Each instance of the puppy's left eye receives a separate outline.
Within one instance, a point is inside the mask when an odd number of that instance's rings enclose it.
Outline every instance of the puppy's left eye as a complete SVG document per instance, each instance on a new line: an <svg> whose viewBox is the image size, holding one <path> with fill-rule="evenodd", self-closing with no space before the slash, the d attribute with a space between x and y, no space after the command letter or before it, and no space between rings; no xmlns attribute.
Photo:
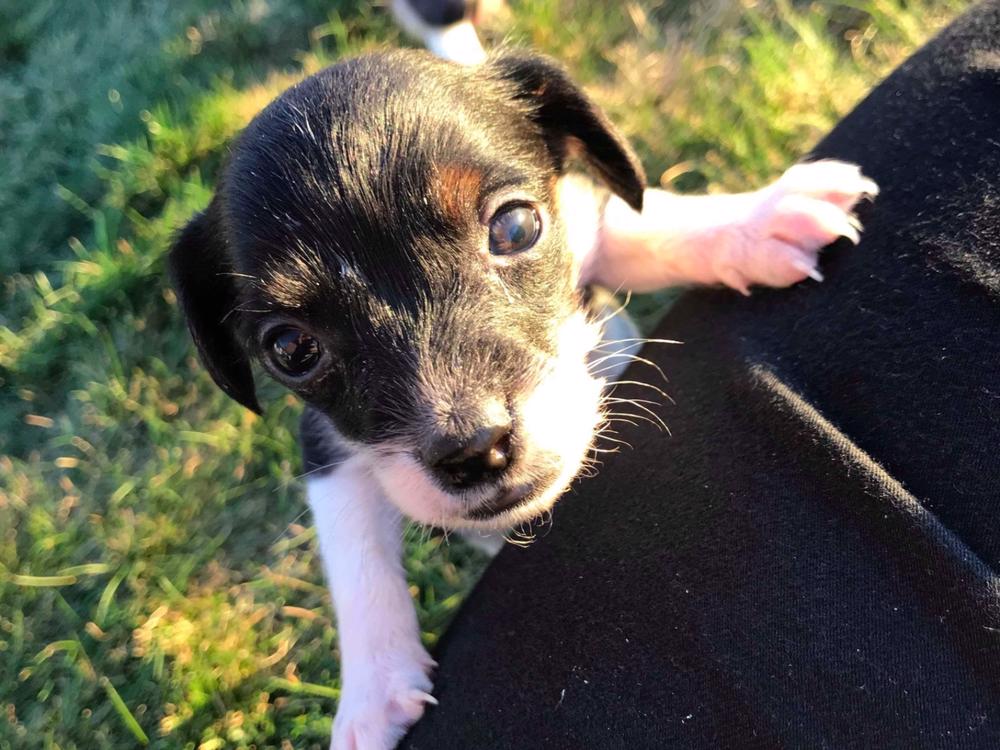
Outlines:
<svg viewBox="0 0 1000 750"><path fill-rule="evenodd" d="M322 353L319 343L315 338L297 328L289 326L284 326L275 330L268 336L266 347L270 359L277 369L293 377L301 377L309 373L320 361Z"/></svg>
<svg viewBox="0 0 1000 750"><path fill-rule="evenodd" d="M519 253L527 250L534 246L541 234L541 221L536 208L526 204L506 205L496 212L489 223L489 249L491 254L501 256Z"/></svg>

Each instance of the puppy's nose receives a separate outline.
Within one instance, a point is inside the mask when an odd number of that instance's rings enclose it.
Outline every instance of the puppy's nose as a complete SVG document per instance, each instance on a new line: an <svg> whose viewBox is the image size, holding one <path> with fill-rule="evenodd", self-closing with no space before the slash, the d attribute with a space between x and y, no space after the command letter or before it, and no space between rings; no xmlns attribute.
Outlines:
<svg viewBox="0 0 1000 750"><path fill-rule="evenodd" d="M434 440L425 456L426 463L447 486L459 489L465 489L497 477L509 465L511 458L511 424L509 418L502 423L479 427L465 435L449 434L443 435Z"/></svg>

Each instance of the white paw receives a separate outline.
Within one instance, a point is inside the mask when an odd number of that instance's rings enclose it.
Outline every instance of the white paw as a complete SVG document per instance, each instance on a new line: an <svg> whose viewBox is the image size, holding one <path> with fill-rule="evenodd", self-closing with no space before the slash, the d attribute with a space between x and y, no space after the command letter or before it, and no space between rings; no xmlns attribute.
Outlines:
<svg viewBox="0 0 1000 750"><path fill-rule="evenodd" d="M733 226L727 252L718 254L716 273L724 283L746 294L753 284L784 287L811 277L820 282L823 278L817 267L819 250L843 236L857 244L860 240L860 224L852 210L862 198L878 195L877 185L862 174L859 166L832 160L796 164L769 186L751 195L753 204L744 220Z"/></svg>
<svg viewBox="0 0 1000 750"><path fill-rule="evenodd" d="M436 665L420 646L407 653L380 653L366 665L358 665L364 672L346 676L333 728L331 750L389 750L395 747L410 726L421 717L427 704L438 704L431 694L432 684L428 675Z"/></svg>

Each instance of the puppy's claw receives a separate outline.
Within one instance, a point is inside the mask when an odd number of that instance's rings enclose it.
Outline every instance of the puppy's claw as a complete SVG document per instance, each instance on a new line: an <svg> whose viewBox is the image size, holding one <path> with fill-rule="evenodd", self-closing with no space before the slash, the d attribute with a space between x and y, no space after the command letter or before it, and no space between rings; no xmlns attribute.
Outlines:
<svg viewBox="0 0 1000 750"><path fill-rule="evenodd" d="M438 700L434 696L427 692L417 689L413 689L406 694L407 699L415 703L424 703L432 705L439 705Z"/></svg>
<svg viewBox="0 0 1000 750"><path fill-rule="evenodd" d="M872 180L863 176L858 166L829 160L794 165L776 182L753 195L758 202L745 220L733 233L733 248L718 274L722 281L743 291L751 283L782 287L809 278L822 282L823 276L817 268L818 252L842 236L855 245L860 244L862 226L852 209L863 196L876 196L878 188ZM741 286L732 283L733 277L741 279Z"/></svg>
<svg viewBox="0 0 1000 750"><path fill-rule="evenodd" d="M437 700L428 692L419 688L411 688L395 696L394 702L405 724L415 722L423 713L426 704L437 705Z"/></svg>
<svg viewBox="0 0 1000 750"><path fill-rule="evenodd" d="M798 163L789 168L771 188L787 192L818 198L835 204L848 211L864 197L874 198L878 195L879 189L876 183L861 172L861 168L857 165L832 159L823 159L818 161Z"/></svg>
<svg viewBox="0 0 1000 750"><path fill-rule="evenodd" d="M878 185L871 179L863 177L861 184L861 196L874 199L873 198L877 197L880 191Z"/></svg>
<svg viewBox="0 0 1000 750"><path fill-rule="evenodd" d="M724 266L718 270L719 280L727 286L737 291L744 296L749 297L751 293L746 278L736 269L729 266Z"/></svg>
<svg viewBox="0 0 1000 750"><path fill-rule="evenodd" d="M792 265L797 269L809 277L818 282L824 282L824 275L813 265L804 259L797 259L792 261Z"/></svg>
<svg viewBox="0 0 1000 750"><path fill-rule="evenodd" d="M851 217L848 216L846 226L842 228L840 236L845 237L851 241L855 245L859 245L861 238L859 228L855 226L856 218L853 222Z"/></svg>

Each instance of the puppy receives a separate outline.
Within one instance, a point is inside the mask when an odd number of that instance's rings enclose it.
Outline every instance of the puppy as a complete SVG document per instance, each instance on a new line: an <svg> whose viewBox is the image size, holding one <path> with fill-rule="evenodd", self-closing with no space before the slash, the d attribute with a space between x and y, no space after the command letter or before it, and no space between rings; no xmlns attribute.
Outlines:
<svg viewBox="0 0 1000 750"><path fill-rule="evenodd" d="M333 730L333 748L389 748L432 702L431 660L423 647L400 559L402 518L444 527L508 528L549 510L584 464L602 425L603 358L618 350L602 340L602 321L589 312L588 285L646 291L672 284L726 284L744 293L754 284L785 286L818 275L817 250L841 236L859 240L853 204L877 189L855 166L832 162L795 165L770 187L740 195L684 197L647 189L640 161L607 119L554 62L529 53L507 52L465 69L414 50L376 54L337 64L290 88L256 117L239 138L210 206L179 233L168 262L184 314L203 362L218 385L236 401L258 412L252 363L303 398L302 440L308 495L339 626L343 691ZM568 173L574 159L591 171L599 187Z"/></svg>
<svg viewBox="0 0 1000 750"><path fill-rule="evenodd" d="M495 14L501 4L501 0L391 0L390 7L397 22L408 34L419 40L431 51L438 56L461 64L474 64L482 62L486 56L477 34L475 27L484 17Z"/></svg>

